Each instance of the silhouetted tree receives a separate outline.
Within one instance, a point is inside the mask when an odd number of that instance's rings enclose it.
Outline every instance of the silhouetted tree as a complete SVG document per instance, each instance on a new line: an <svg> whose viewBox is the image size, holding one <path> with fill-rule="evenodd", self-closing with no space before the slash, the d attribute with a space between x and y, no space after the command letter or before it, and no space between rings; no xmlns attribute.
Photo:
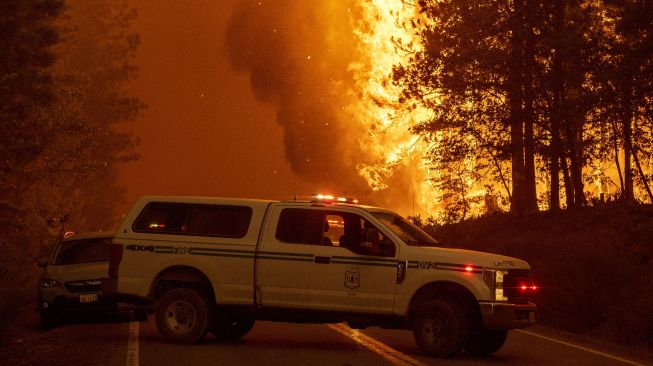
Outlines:
<svg viewBox="0 0 653 366"><path fill-rule="evenodd" d="M535 100L534 87L536 67L535 60L536 36L534 30L540 20L538 3L533 0L520 0L513 2L494 0L474 1L470 0L452 1L419 1L420 10L427 21L419 24L418 31L425 46L424 51L414 55L409 65L401 65L395 68L395 81L404 86L406 98L416 98L433 111L435 117L416 128L416 132L439 138L451 132L450 139L458 139L461 144L468 143L485 148L473 152L473 156L442 154L429 155L436 164L438 159L457 160L471 159L475 165L484 165L494 170L501 184L507 186L506 161L510 164L510 189L507 193L513 212L537 211L537 201L535 177ZM474 130L474 134L460 133ZM482 164L481 159L491 163Z"/></svg>
<svg viewBox="0 0 653 366"><path fill-rule="evenodd" d="M605 56L601 65L602 71L596 81L602 93L601 114L612 127L615 150L614 158L618 165L620 148L623 153L623 172L619 164L621 192L621 198L627 202L634 202L634 177L639 174L639 183L646 189L649 198L653 203L653 196L648 183L651 178L644 172L639 155L650 155L652 145L651 132L652 115L650 106L653 99L653 64L651 60L653 53L653 4L647 1L606 0L606 17L614 21L607 28L603 42ZM635 168L631 165L635 162Z"/></svg>
<svg viewBox="0 0 653 366"><path fill-rule="evenodd" d="M0 223L8 223L17 208L11 198L15 193L16 183L12 176L23 169L39 151L39 147L32 140L33 132L41 128L33 118L39 108L49 105L53 101L52 80L50 69L55 60L51 47L58 41L58 34L53 23L63 7L63 0L38 0L28 1L8 0L0 3L0 43L3 47L0 56Z"/></svg>

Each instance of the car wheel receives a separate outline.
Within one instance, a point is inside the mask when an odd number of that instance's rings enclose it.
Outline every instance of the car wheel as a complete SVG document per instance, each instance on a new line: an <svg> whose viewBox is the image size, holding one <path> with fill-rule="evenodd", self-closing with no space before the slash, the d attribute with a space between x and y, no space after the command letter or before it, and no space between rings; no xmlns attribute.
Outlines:
<svg viewBox="0 0 653 366"><path fill-rule="evenodd" d="M507 338L508 330L490 330L483 328L472 333L467 343L464 347L465 351L473 355L482 356L486 356L498 351L504 344Z"/></svg>
<svg viewBox="0 0 653 366"><path fill-rule="evenodd" d="M207 332L211 321L211 316L212 310L209 302L204 295L192 289L184 288L175 288L165 293L161 298L156 309L156 322L159 332L166 341L177 344L192 344L201 341Z"/></svg>
<svg viewBox="0 0 653 366"><path fill-rule="evenodd" d="M227 341L235 340L240 338L247 334L253 327L255 323L255 319L251 316L238 314L219 314L209 331L220 340Z"/></svg>
<svg viewBox="0 0 653 366"><path fill-rule="evenodd" d="M456 303L443 299L435 299L426 301L417 307L413 327L413 331L416 343L423 352L429 355L439 357L450 357L455 355L461 351L467 340L469 332L469 328L467 320L462 310Z"/></svg>

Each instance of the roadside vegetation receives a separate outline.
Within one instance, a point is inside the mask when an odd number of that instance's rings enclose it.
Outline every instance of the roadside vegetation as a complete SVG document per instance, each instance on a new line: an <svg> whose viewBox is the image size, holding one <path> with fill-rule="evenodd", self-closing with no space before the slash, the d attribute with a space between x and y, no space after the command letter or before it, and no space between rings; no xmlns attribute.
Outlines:
<svg viewBox="0 0 653 366"><path fill-rule="evenodd" d="M66 230L90 231L111 229L115 224L113 210L123 196L125 190L116 183L119 164L136 158L134 138L115 129L119 124L132 121L144 106L141 101L128 95L124 84L136 76L136 68L131 63L138 45L138 37L127 29L136 14L124 1L84 0L9 0L0 4L0 37L2 44L0 55L0 253L0 329L5 330L21 311L36 309L36 292L40 271L35 262L36 257L46 256Z"/></svg>
<svg viewBox="0 0 653 366"><path fill-rule="evenodd" d="M533 275L540 288L535 300L538 306L538 323L569 331L595 336L617 343L647 348L653 353L653 258L653 206L625 206L619 203L608 203L597 206L563 211L556 213L542 213L521 217L507 213L497 213L446 225L427 225L426 229L446 245L451 247L493 252L524 259L530 263Z"/></svg>

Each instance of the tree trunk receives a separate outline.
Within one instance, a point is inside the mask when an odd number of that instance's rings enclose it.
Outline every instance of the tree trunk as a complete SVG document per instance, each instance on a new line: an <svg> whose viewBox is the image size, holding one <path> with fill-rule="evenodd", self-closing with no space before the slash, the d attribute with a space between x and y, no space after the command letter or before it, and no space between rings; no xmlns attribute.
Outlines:
<svg viewBox="0 0 653 366"><path fill-rule="evenodd" d="M635 163L641 178L644 186L648 195L650 202L653 203L653 193L652 193L648 183L648 180L642 169L637 153L637 150L632 148L632 145L631 148L634 160Z"/></svg>
<svg viewBox="0 0 653 366"><path fill-rule="evenodd" d="M611 124L613 131L614 138L613 139L613 144L615 163L619 178L620 187L622 194L625 190L625 186L624 179L622 172L619 156L619 145L618 130L615 122L613 121Z"/></svg>
<svg viewBox="0 0 653 366"><path fill-rule="evenodd" d="M574 190L572 186L571 181L569 169L567 163L567 159L561 154L560 158L563 174L563 178L565 190L566 202L567 207L573 207L575 198L574 195Z"/></svg>
<svg viewBox="0 0 653 366"><path fill-rule="evenodd" d="M533 78L535 59L535 45L535 37L533 33L533 18L535 14L534 4L533 0L526 0L526 7L524 29L525 47L523 60L524 64L523 89L524 91L524 149L525 155L524 159L525 179L525 207L528 212L534 212L538 211L535 171L534 121L535 118L533 109L534 99L534 91Z"/></svg>
<svg viewBox="0 0 653 366"><path fill-rule="evenodd" d="M554 51L552 72L553 78L553 95L551 119L551 131L550 154L549 158L550 162L550 186L549 209L557 212L560 208L560 188L559 181L560 167L559 163L561 155L560 126L561 112L561 98L563 91L563 81L561 55L562 50L559 45ZM561 32L564 26L564 4L562 0L556 0L555 7L555 15L556 31Z"/></svg>
<svg viewBox="0 0 653 366"><path fill-rule="evenodd" d="M624 154L624 189L622 198L626 203L630 203L634 202L633 176L631 162L632 131L631 124L631 115L632 117L630 95L626 95L624 103L625 114L623 122L623 136L624 140L623 144ZM627 88L628 92L630 90L628 86Z"/></svg>
<svg viewBox="0 0 653 366"><path fill-rule="evenodd" d="M511 28L512 32L511 45L512 46L510 64L510 71L507 83L508 100L510 107L511 158L512 178L512 197L510 211L515 213L522 214L526 210L525 189L526 178L525 174L524 153L524 136L522 79L521 75L522 69L523 51L523 43L522 28L524 9L524 0L516 0L514 13L511 22Z"/></svg>

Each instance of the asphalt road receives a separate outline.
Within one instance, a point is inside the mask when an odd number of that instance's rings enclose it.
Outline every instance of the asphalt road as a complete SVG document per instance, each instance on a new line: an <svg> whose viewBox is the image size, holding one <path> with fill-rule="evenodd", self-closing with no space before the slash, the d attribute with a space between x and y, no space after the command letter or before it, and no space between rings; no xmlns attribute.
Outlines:
<svg viewBox="0 0 653 366"><path fill-rule="evenodd" d="M123 322L75 324L68 325L43 333L36 344L25 348L25 355L14 354L7 364L32 365L85 365L154 366L177 365L185 366L214 365L254 365L289 366L296 365L337 366L387 365L410 366L439 365L592 365L653 365L648 359L619 356L596 347L582 346L532 332L512 331L504 347L492 356L483 358L474 357L463 353L451 359L435 359L421 355L415 344L410 331L385 330L374 327L361 331L355 331L342 324L333 325L277 323L258 321L251 332L237 342L221 343L210 334L201 344L189 346L165 344L158 335L153 316L146 322Z"/></svg>

